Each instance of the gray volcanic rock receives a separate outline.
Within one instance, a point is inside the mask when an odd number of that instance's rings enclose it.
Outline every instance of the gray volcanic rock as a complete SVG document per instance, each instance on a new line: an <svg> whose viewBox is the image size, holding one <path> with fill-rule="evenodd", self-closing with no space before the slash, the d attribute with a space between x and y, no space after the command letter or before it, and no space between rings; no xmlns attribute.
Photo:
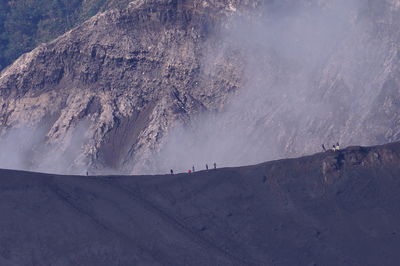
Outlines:
<svg viewBox="0 0 400 266"><path fill-rule="evenodd" d="M400 142L376 147L353 147L337 152L330 151L302 158L276 161L238 168L227 168L184 174L153 176L64 176L5 170L0 170L0 265L9 265L169 265L363 265L397 265L400 258L398 247L400 243Z"/></svg>
<svg viewBox="0 0 400 266"><path fill-rule="evenodd" d="M223 113L212 132L221 131L220 144L231 132L234 140L223 147L205 142L198 147L189 140L183 150L199 151L204 147L213 147L203 153L208 155L223 150L230 154L244 153L235 160L224 154L214 160L226 165L250 163L255 161L314 152L324 143L338 140L342 143L375 144L398 140L400 136L399 89L399 1L362 2L355 12L332 18L333 21L344 21L349 24L321 24L328 30L332 25L346 31L311 32L296 36L296 25L304 25L305 30L314 23L315 10L336 14L335 4L316 1L261 1L229 0L207 1L179 0L169 1L133 1L127 9L109 11L96 16L52 42L41 46L23 56L0 74L0 106L1 134L6 139L17 127L34 128L39 131L29 154L27 169L45 169L53 172L54 158L60 155L67 168L132 172L152 172L160 170L156 156L168 143L171 130L182 125L195 128L201 139L212 139L202 125L196 126L191 123L200 113ZM250 17L250 26L254 25L264 9L270 15L263 26L276 23L281 31L271 31L267 38L253 44L254 35L263 36L264 32L241 31L235 37L238 17ZM299 16L296 12L309 9L311 13ZM177 156L173 166L185 159ZM300 47L300 55L291 53ZM165 154L169 159L175 155Z"/></svg>
<svg viewBox="0 0 400 266"><path fill-rule="evenodd" d="M200 4L196 1L134 1L126 10L115 10L98 15L52 42L39 47L30 53L24 55L0 75L0 116L2 120L2 130L5 131L20 124L35 127L45 127L47 144L58 144L57 148L64 152L70 144L70 139L81 121L85 120L86 138L91 141L84 141L84 150L77 153L88 158L82 162L117 169L123 169L125 163L144 162L149 152L157 148L160 140L169 128L177 121L187 121L189 116L206 109L217 109L223 104L229 91L238 87L237 66L225 66L208 78L208 84L201 84L202 71L200 64L205 42L214 26L215 16L221 16L232 11L226 8L237 3L235 1L211 3L204 1Z"/></svg>

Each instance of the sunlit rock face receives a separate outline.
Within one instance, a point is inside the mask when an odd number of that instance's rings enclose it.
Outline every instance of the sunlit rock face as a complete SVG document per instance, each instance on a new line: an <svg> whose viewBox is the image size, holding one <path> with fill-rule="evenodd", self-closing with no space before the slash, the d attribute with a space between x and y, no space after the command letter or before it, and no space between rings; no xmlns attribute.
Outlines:
<svg viewBox="0 0 400 266"><path fill-rule="evenodd" d="M2 142L8 153L0 156L0 166L61 172L111 172L150 173L175 169L186 169L194 164L216 161L223 165L239 165L318 151L322 142L329 146L338 141L342 144L378 144L400 139L399 84L400 16L399 1L278 1L217 0L213 1L152 1L138 0L132 2L127 9L109 11L96 16L50 43L43 45L24 55L0 74L0 111Z"/></svg>

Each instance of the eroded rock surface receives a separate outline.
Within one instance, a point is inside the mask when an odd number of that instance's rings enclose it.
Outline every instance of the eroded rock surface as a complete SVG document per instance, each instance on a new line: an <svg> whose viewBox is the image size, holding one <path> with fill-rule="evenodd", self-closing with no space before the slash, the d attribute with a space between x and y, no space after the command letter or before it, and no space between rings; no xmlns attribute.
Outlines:
<svg viewBox="0 0 400 266"><path fill-rule="evenodd" d="M332 8L331 4L323 4L318 1L282 1L278 4L270 1L221 0L217 1L141 1L133 1L127 9L109 11L96 16L52 42L41 46L23 56L0 74L0 109L1 133L3 137L12 129L23 127L40 128L43 135L38 143L45 143L45 150L49 146L59 152L69 154L70 164L82 169L90 168L94 171L108 169L126 172L142 172L158 170L153 158L165 144L169 132L178 125L190 125L193 118L200 113L220 112L231 102L232 96L245 88L254 87L261 88L259 97L251 98L243 110L239 108L217 126L231 132L235 124L243 125L245 134L238 134L240 140L237 149L244 152L242 157L250 157L248 153L257 153L257 158L263 160L308 153L318 150L321 144L338 140L345 144L375 144L398 140L400 136L399 86L400 14L398 1L365 2L347 17L350 23L346 31L328 45L333 48L315 65L311 59L300 62L289 60L267 46L259 45L259 52L254 54L254 47L240 46L247 38L225 41L221 34L235 27L234 18L250 16L255 21L261 6L272 14L316 6L325 10ZM310 63L314 69L309 73L302 70ZM304 93L296 95L297 87L303 88ZM239 158L236 163L252 163ZM217 160L227 165L221 156ZM248 64L258 67L249 70ZM72 150L73 142L79 144ZM281 42L278 47L288 45ZM247 145L243 140L251 140Z"/></svg>
<svg viewBox="0 0 400 266"><path fill-rule="evenodd" d="M160 140L177 121L188 121L191 115L207 109L219 109L226 99L228 93L238 87L240 77L237 66L226 65L222 61L218 73L205 73L201 67L202 54L206 51L205 43L215 25L215 20L222 20L237 3L233 1L229 2L185 1L134 1L126 10L115 10L98 15L54 41L44 45L23 56L1 74L0 83L1 103L1 117L3 134L7 129L23 124L35 127L46 127L47 142L54 144L67 143L79 123L84 120L87 130L86 135L90 142L86 142L82 151L94 167L100 166L123 170L125 163L138 162L143 165L149 153L157 149ZM207 76L207 84L202 83L203 75Z"/></svg>

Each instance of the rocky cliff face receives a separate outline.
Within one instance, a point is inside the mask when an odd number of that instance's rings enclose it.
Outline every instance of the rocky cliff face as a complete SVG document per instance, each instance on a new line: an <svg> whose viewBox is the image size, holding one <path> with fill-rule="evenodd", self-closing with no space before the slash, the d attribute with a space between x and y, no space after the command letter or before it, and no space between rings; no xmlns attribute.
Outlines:
<svg viewBox="0 0 400 266"><path fill-rule="evenodd" d="M248 153L255 153L260 160L306 153L319 149L320 144L332 140L358 144L374 144L400 139L399 78L400 16L399 1L384 1L379 4L366 2L346 17L348 30L346 34L339 34L328 52L315 61L304 55L313 50L308 48L297 58L309 58L301 62L285 57L291 49L280 42L278 46L265 46L268 41L263 39L260 44L251 40L250 46L241 44L261 34L258 30L253 33L244 30L242 38L237 38L238 18L245 18L252 14L246 25L256 25L258 17L267 17L260 25L270 25L279 14L292 11L312 9L334 10L329 4L324 5L313 1L301 1L294 5L289 1L282 2L233 0L203 1L149 1L142 0L132 2L127 9L109 11L96 16L50 43L43 45L24 55L0 74L0 105L1 133L5 141L9 141L15 129L35 130L35 138L29 142L29 152L22 152L28 167L51 168L57 158L76 169L108 169L126 172L145 172L157 169L156 155L170 144L171 130L180 126L199 128L200 137L207 139L208 131L192 122L200 113L222 113L221 122L210 131L232 132L240 124L244 129L232 135L233 143L240 141L236 148L246 157ZM181 149L196 151L202 149L189 141ZM209 144L207 140L199 145L232 151L227 147ZM300 47L306 47L309 39L300 37ZM229 165L222 152L216 160ZM234 163L255 162L238 158ZM286 46L284 56L276 47ZM178 167L179 162L172 160L171 165ZM304 64L313 66L304 72ZM245 104L237 99L247 99ZM165 157L175 157L168 152ZM212 148L204 153L213 153ZM266 154L266 148L273 146Z"/></svg>
<svg viewBox="0 0 400 266"><path fill-rule="evenodd" d="M215 16L231 12L228 7L234 3L215 5L204 1L199 8L196 1L136 1L124 10L116 10L99 15L50 43L42 46L23 56L1 74L1 114L3 131L21 124L36 127L45 127L46 142L50 144L62 144L61 150L65 151L80 121L85 120L86 136L90 141L85 142L83 152L92 164L118 169L123 167L125 163L143 162L149 152L157 148L160 140L169 128L177 121L188 121L190 115L209 108L214 109L218 108L226 98L226 94L238 86L238 71L235 66L222 67L215 77L210 77L209 84L202 84L202 77L201 61L204 45L214 27Z"/></svg>

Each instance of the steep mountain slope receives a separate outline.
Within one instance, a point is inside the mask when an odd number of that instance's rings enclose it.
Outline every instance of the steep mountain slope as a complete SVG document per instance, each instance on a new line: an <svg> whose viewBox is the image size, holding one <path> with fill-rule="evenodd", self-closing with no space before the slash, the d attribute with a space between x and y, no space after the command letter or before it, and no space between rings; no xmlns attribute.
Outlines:
<svg viewBox="0 0 400 266"><path fill-rule="evenodd" d="M5 170L0 170L0 210L2 214L0 221L0 265L72 265L230 265L397 265L400 258L398 252L400 228L400 142L387 145L369 148L353 147L337 152L330 151L302 158L277 161L239 168L228 168L184 174L153 176L103 176L95 177L63 176Z"/></svg>
<svg viewBox="0 0 400 266"><path fill-rule="evenodd" d="M235 65L224 67L216 74L217 78L211 77L207 84L201 84L200 60L204 41L213 27L214 15L229 12L222 3L216 5L204 3L199 9L197 2L161 1L133 2L126 10L115 10L97 16L51 43L40 47L22 57L1 74L0 82L2 130L19 124L42 125L49 143L65 143L81 120L86 120L88 126L86 135L90 141L86 142L85 151L95 163L118 169L126 161L132 162L132 156L138 155L140 162L154 148L167 129L177 120L187 120L188 116L207 108L216 108L226 97L227 92L238 86L238 77Z"/></svg>
<svg viewBox="0 0 400 266"><path fill-rule="evenodd" d="M399 76L400 16L399 1L341 1L325 3L318 1L249 1L241 0L195 1L191 0L157 1L134 1L125 10L113 10L96 16L52 42L41 46L22 57L0 74L0 114L3 143L12 143L16 128L24 128L22 135L32 127L36 130L17 157L26 163L15 165L19 168L64 172L72 167L81 171L90 168L94 171L107 169L138 173L162 171L171 167L182 169L191 165L213 160L225 165L234 165L315 152L321 144L335 141L352 144L377 144L398 140L400 135L399 104ZM198 117L202 113L218 113L210 118ZM68 165L58 170L58 161Z"/></svg>

